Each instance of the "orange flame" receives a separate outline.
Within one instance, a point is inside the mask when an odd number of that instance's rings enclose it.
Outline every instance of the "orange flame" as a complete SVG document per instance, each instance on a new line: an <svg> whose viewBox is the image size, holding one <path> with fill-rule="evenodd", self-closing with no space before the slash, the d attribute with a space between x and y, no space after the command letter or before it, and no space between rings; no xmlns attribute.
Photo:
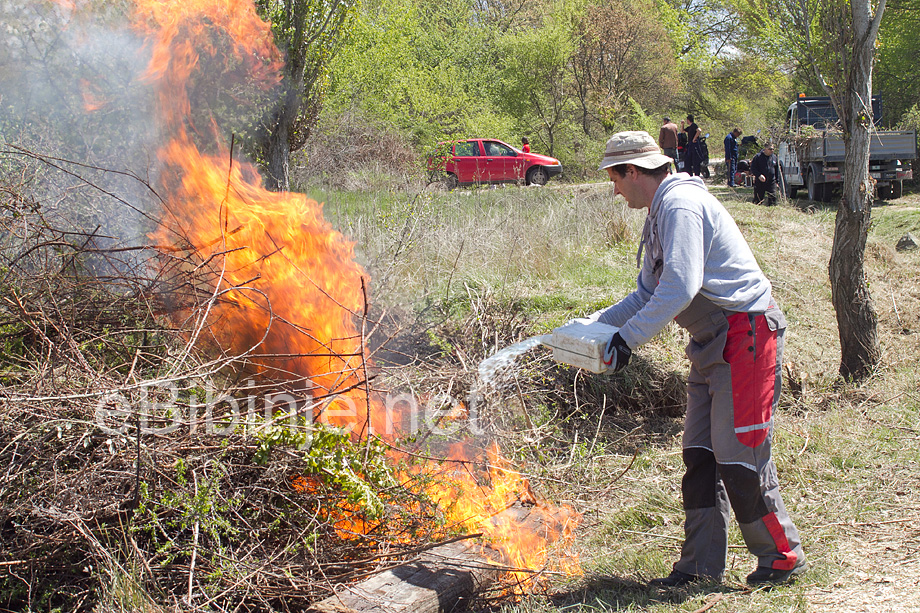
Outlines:
<svg viewBox="0 0 920 613"><path fill-rule="evenodd" d="M509 463L501 456L497 445L493 444L486 452L488 484L483 484L468 470L457 470L450 476L451 482L432 489L427 493L442 504L452 522L470 531L482 532L488 539L491 550L499 553L498 558L484 551L491 562L516 570L512 572L520 581L529 582L531 572L551 569L569 574L580 573L576 555L568 550L574 539L574 533L581 516L569 506L555 507L537 500L527 479L509 467ZM478 456L463 443L456 443L447 456L462 463L457 465L467 467L466 459ZM550 547L555 544L565 552L556 559L549 559Z"/></svg>
<svg viewBox="0 0 920 613"><path fill-rule="evenodd" d="M81 93L84 104L84 111L89 112L99 111L110 102L104 98L92 83L85 79L81 79L80 82Z"/></svg>
<svg viewBox="0 0 920 613"><path fill-rule="evenodd" d="M258 171L251 165L233 160L226 148L216 143L217 155L203 154L193 142L189 84L203 58L230 52L234 61L224 60L230 71L269 90L280 81L281 57L273 42L270 26L261 20L250 0L138 0L135 27L146 35L152 54L145 78L155 85L165 129L173 138L158 154L165 168L161 181L168 186L165 206L169 219L155 237L163 242L189 241L198 259L211 269L215 278L214 297L219 297L208 314L208 331L223 350L235 355L252 354L261 371L300 383L317 398L329 398L332 424L364 426L358 410L367 404L359 372L365 354L353 316L363 309L362 290L365 272L354 260L353 246L323 218L321 205L299 194L270 192L262 187Z"/></svg>
<svg viewBox="0 0 920 613"><path fill-rule="evenodd" d="M203 133L193 125L190 87L204 58L269 89L280 83L281 55L273 44L270 26L259 19L251 0L136 0L135 29L146 37L151 59L144 78L155 87L163 128L171 140L159 150L165 214L155 240L194 252L200 268L210 272L212 281L206 289L212 299L195 328L230 355L245 355L264 373L302 385L315 398L328 398L338 415L331 423L365 429L362 407L367 407L374 432L387 432L387 413L376 399L367 396L362 369L368 356L355 320L365 310L365 272L354 260L354 247L323 218L321 205L299 194L270 192L263 187L256 167L235 160L217 138L205 154L194 143ZM454 469L446 481L426 493L443 507L454 527L484 533L499 555L494 562L519 569L544 569L548 562L548 546L557 541L570 542L579 517L570 507L554 508L537 501L526 479L510 468L494 446L485 454L460 443L451 450ZM340 534L368 529L346 506L334 521ZM487 467L474 477L471 459ZM293 487L309 489L307 481L298 480ZM233 57L222 61L218 56L228 53ZM64 2L74 9L76 0Z"/></svg>

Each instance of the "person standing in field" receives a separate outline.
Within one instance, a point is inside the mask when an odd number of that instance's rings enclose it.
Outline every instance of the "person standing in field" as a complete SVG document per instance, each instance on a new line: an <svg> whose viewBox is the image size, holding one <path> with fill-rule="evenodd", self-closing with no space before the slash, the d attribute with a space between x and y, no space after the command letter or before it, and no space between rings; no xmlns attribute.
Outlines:
<svg viewBox="0 0 920 613"><path fill-rule="evenodd" d="M735 128L724 138L725 157L725 161L728 178L727 182L729 187L736 187L735 180L735 176L737 172L737 168L739 153L738 137L743 133L739 128Z"/></svg>
<svg viewBox="0 0 920 613"><path fill-rule="evenodd" d="M700 168L702 160L702 155L699 142L700 130L694 119L693 114L688 114L685 120L681 120L681 129L687 134L687 141L684 164L684 170L692 176L696 176L700 175Z"/></svg>
<svg viewBox="0 0 920 613"><path fill-rule="evenodd" d="M774 153L774 146L771 142L767 142L761 151L752 159L750 170L755 179L753 203L758 204L765 204L770 207L776 204L776 186L780 176L777 158Z"/></svg>
<svg viewBox="0 0 920 613"><path fill-rule="evenodd" d="M678 129L677 125L673 123L669 117L665 116L663 119L663 124L660 129L659 134L658 143L664 154L673 159L675 173L679 170L678 157Z"/></svg>
<svg viewBox="0 0 920 613"><path fill-rule="evenodd" d="M647 211L637 259L640 269L635 290L617 303L593 314L590 318L619 328L606 347L610 374L627 367L634 350L653 338L673 320L689 332L687 404L682 443L685 471L682 482L685 534L680 556L668 577L651 580L650 587L669 588L703 580L722 581L726 568L729 510L733 510L748 551L757 558L757 567L745 578L750 585L777 584L792 580L807 567L799 534L783 503L771 450L774 411L780 395L785 318L772 296L772 288L729 212L707 189L701 178L669 173L670 158L662 154L651 136L644 132L622 132L610 137L600 166L614 183L614 195L622 194L629 208Z"/></svg>

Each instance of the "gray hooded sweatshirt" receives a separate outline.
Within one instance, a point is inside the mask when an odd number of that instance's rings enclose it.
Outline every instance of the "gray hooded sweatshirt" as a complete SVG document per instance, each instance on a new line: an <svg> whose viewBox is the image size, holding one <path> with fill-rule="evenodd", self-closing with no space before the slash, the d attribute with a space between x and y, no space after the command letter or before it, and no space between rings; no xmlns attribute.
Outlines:
<svg viewBox="0 0 920 613"><path fill-rule="evenodd" d="M751 250L730 214L718 200L710 194L700 178L679 173L667 177L658 188L649 209L637 258L640 271L637 280L637 289L617 303L595 314L600 322L619 327L622 338L632 348L645 344L686 308L698 292L723 309L738 312L764 312L772 302L771 285L761 270Z"/></svg>

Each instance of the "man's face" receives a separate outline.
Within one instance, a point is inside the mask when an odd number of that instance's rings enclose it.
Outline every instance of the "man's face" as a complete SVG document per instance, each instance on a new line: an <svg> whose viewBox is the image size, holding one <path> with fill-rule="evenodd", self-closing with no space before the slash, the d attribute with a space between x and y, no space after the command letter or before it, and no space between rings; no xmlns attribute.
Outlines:
<svg viewBox="0 0 920 613"><path fill-rule="evenodd" d="M770 156L774 153L774 149L772 146L768 146L763 149L765 155Z"/></svg>
<svg viewBox="0 0 920 613"><path fill-rule="evenodd" d="M615 185L614 196L618 195L622 195L625 199L629 208L639 209L644 208L644 205L640 204L638 198L638 184L639 172L631 165L626 165L626 174L620 174L609 167L607 169L610 179Z"/></svg>

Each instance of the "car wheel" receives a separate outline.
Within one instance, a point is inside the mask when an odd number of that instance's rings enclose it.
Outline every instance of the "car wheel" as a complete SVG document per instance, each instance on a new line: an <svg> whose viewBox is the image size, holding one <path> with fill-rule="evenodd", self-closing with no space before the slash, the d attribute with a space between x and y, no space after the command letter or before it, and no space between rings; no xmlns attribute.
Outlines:
<svg viewBox="0 0 920 613"><path fill-rule="evenodd" d="M547 172L543 167L537 166L527 172L527 183L543 186L547 183L549 177Z"/></svg>
<svg viewBox="0 0 920 613"><path fill-rule="evenodd" d="M448 173L444 179L444 184L446 188L450 191L455 189L459 186L459 182L458 177L452 173Z"/></svg>

